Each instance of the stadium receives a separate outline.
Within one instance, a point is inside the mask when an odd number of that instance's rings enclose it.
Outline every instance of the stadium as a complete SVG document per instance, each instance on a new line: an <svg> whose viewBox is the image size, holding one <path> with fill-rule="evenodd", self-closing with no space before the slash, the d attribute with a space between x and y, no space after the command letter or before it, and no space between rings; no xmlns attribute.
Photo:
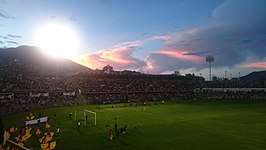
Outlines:
<svg viewBox="0 0 266 150"><path fill-rule="evenodd" d="M181 0L156 1L148 0L143 1L139 0L85 0L67 1L59 0L55 1L17 0L10 1L0 0L0 150L101 150L105 149L112 150L118 149L129 150L266 150L266 32L265 28L266 0L260 0L221 0L203 1L191 0L187 1Z"/></svg>
<svg viewBox="0 0 266 150"><path fill-rule="evenodd" d="M185 149L263 149L265 145L265 108L266 90L265 82L235 80L213 81L206 81L201 77L189 74L184 76L174 74L168 75L153 75L130 72L124 74L113 70L111 66L105 66L100 74L92 73L81 73L70 76L58 75L34 75L6 76L3 81L6 86L1 88L1 113L6 130L10 132L10 141L17 142L24 147L36 149L47 149L48 145L53 149L118 149L174 149L178 148ZM49 134L54 135L49 138L44 135ZM44 137L49 139L41 141ZM9 144L10 149L13 144Z"/></svg>

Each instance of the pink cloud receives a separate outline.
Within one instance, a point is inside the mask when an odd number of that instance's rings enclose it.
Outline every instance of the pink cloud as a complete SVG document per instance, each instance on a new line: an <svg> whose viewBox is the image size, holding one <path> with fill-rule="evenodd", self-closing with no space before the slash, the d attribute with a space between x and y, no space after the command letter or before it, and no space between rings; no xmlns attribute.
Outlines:
<svg viewBox="0 0 266 150"><path fill-rule="evenodd" d="M197 62L202 61L202 57L195 55L189 55L190 52L183 50L162 50L158 52L155 53L167 55L171 57L174 57L180 59L188 60Z"/></svg>
<svg viewBox="0 0 266 150"><path fill-rule="evenodd" d="M245 68L255 68L266 69L266 62L257 62L253 63L246 63L242 65L241 66Z"/></svg>
<svg viewBox="0 0 266 150"><path fill-rule="evenodd" d="M137 69L142 67L145 66L145 62L136 58L133 57L132 54L135 50L137 48L142 45L142 42L138 41L133 41L135 42L130 42L122 43L118 44L107 50L102 50L91 54L87 54L77 61L77 62L82 64L93 69L97 69L96 68L100 69L109 64L110 65L114 67L114 69L120 69L118 70L129 69Z"/></svg>

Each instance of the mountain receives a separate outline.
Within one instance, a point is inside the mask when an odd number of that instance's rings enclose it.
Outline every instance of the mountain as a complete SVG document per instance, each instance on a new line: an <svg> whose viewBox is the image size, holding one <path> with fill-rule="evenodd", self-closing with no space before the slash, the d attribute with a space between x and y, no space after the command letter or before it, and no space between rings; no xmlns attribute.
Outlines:
<svg viewBox="0 0 266 150"><path fill-rule="evenodd" d="M91 69L86 67L74 62L74 61L64 58L57 58L50 56L43 52L40 48L32 46L19 46L21 47L11 48L0 48L0 70L5 73L10 72L15 73L40 74L59 74L70 75L79 72L90 72L93 70Z"/></svg>
<svg viewBox="0 0 266 150"><path fill-rule="evenodd" d="M266 78L266 71L256 71L258 72L253 72L247 75L240 78L240 80L242 80L246 81L247 80L260 81L264 80L265 82Z"/></svg>

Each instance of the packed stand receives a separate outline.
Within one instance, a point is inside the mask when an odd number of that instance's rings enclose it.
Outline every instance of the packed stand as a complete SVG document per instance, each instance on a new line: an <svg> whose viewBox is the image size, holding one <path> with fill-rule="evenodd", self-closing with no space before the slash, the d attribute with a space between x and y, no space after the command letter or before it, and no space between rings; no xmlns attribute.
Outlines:
<svg viewBox="0 0 266 150"><path fill-rule="evenodd" d="M98 75L78 74L71 76L61 76L57 77L49 75L22 75L1 76L0 81L0 111L1 115L34 110L51 107L69 106L76 105L84 105L93 103L97 104L108 103L155 101L162 100L169 100L204 99L266 99L266 91L262 88L266 88L266 82L246 81L237 81L225 80L209 82L200 77L190 74L185 76L169 75L142 75L133 76L111 75ZM212 90L216 88L231 88L240 89L243 88L261 88L263 89L255 90L241 91L232 89L224 91L218 90Z"/></svg>

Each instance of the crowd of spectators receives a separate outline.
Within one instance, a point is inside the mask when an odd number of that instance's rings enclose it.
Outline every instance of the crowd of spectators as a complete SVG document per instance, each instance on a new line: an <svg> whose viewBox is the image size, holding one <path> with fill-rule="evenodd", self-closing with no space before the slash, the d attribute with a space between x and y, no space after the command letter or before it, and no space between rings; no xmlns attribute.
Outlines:
<svg viewBox="0 0 266 150"><path fill-rule="evenodd" d="M212 91L210 90L208 91L194 92L194 98L199 99L205 99L218 100L231 99L248 100L266 100L266 91Z"/></svg>
<svg viewBox="0 0 266 150"><path fill-rule="evenodd" d="M75 92L76 88L73 83L69 77L59 77L48 75L32 75L21 73L15 72L11 74L5 72L5 74L1 74L0 79L0 114L7 114L26 111L34 110L42 108L62 106L73 105L77 105L76 96L64 94L64 93L69 92Z"/></svg>
<svg viewBox="0 0 266 150"><path fill-rule="evenodd" d="M135 102L154 101L169 100L204 99L266 99L266 90L254 91L227 91L201 90L205 88L266 88L266 82L244 81L232 81L228 80L208 82L203 80L202 78L191 75L185 76L167 75L163 76L149 75L127 76L115 75L82 75L78 74L71 76L60 76L58 77L50 75L38 75L16 74L18 75L0 76L0 104L1 114L7 114L25 111L29 111L43 108L76 105L111 103L128 102Z"/></svg>
<svg viewBox="0 0 266 150"><path fill-rule="evenodd" d="M238 80L239 79L235 80L230 80L226 79L224 80L218 80L210 82L204 82L204 84L201 84L200 87L205 88L203 87L210 88L266 88L266 81L251 81L253 80L248 81Z"/></svg>
<svg viewBox="0 0 266 150"><path fill-rule="evenodd" d="M4 99L0 99L0 105L1 103L0 110L1 108L0 113L3 114L8 114L22 112L36 110L44 108L55 107L64 106L79 105L78 101L76 100L76 96L46 96L34 97L26 96L22 96L20 97Z"/></svg>
<svg viewBox="0 0 266 150"><path fill-rule="evenodd" d="M122 92L131 91L172 91L176 90L189 89L190 87L188 80L181 80L173 78L163 78L157 79L146 77L133 77L135 78L126 77L114 78L106 76L100 77L96 76L90 77L92 76L78 76L80 77L76 77L76 82L83 88L83 92L87 93L100 92L118 92L124 91Z"/></svg>
<svg viewBox="0 0 266 150"><path fill-rule="evenodd" d="M71 80L65 77L63 78L57 78L53 76L35 75L22 75L16 76L18 75L12 75L14 76L10 76L0 77L0 93L7 92L19 92L23 91L27 92L38 91L46 91L51 90L49 91L58 90L64 90L69 91L75 89L75 87L72 83Z"/></svg>

